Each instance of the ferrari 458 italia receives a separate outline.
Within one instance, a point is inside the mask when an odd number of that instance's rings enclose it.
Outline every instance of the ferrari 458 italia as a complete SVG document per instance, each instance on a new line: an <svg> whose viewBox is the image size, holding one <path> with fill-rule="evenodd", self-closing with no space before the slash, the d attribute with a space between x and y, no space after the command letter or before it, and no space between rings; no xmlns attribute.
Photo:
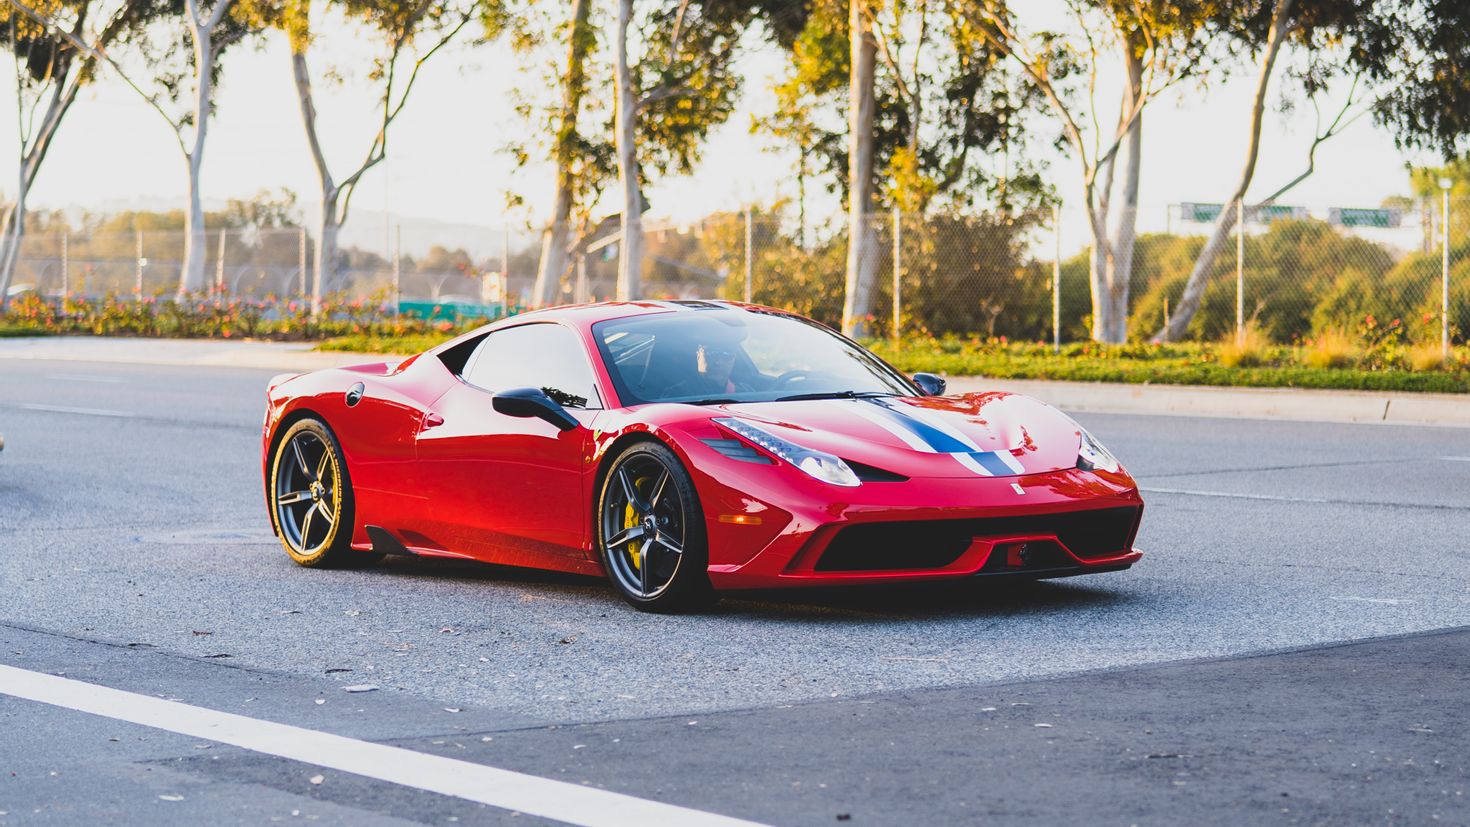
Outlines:
<svg viewBox="0 0 1470 827"><path fill-rule="evenodd" d="M1142 556L1132 547L1143 505L1134 482L1108 450L1069 417L1028 397L998 391L945 396L945 382L931 373L907 377L856 343L812 321L775 309L725 302L649 301L552 308L497 321L406 360L277 377L270 382L261 451L271 524L291 558L303 566L360 566L390 554L456 558L606 576L623 599L642 610L671 611L707 605L721 591L1001 576L1041 578L1126 569Z"/></svg>

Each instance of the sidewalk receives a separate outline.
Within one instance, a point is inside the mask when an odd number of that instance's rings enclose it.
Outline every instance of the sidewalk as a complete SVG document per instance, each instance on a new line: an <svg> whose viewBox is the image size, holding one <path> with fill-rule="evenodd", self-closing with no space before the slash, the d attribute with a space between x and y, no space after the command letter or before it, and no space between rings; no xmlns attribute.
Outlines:
<svg viewBox="0 0 1470 827"><path fill-rule="evenodd" d="M1470 428L1470 395L1387 392L1114 384L1029 380L997 380L980 377L950 377L949 392L960 393L987 390L1006 390L1029 395L1072 412L1275 419L1302 421L1399 424ZM393 361L402 357L351 353L314 351L312 343L294 343L89 337L0 338L0 362L9 359L55 360L184 366L234 367L297 371L308 371L375 361Z"/></svg>
<svg viewBox="0 0 1470 827"><path fill-rule="evenodd" d="M178 366L252 368L303 372L375 361L399 361L402 357L340 352L317 352L313 342L228 341L197 339L157 339L118 337L57 336L48 337L0 338L0 361L12 359L75 361Z"/></svg>

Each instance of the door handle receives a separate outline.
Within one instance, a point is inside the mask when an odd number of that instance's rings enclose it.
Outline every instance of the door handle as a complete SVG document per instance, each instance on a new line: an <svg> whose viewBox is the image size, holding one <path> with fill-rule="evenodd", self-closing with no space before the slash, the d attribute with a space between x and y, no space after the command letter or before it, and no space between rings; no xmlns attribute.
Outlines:
<svg viewBox="0 0 1470 827"><path fill-rule="evenodd" d="M432 428L442 425L445 421L443 417L435 413L429 412L424 415L422 427L424 429Z"/></svg>

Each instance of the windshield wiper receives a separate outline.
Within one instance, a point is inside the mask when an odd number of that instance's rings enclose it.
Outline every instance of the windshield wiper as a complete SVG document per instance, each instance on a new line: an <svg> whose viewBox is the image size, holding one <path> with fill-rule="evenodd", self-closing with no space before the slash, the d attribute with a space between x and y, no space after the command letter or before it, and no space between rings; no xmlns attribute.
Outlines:
<svg viewBox="0 0 1470 827"><path fill-rule="evenodd" d="M884 397L895 395L887 392L842 390L838 391L815 392L778 397L775 401L790 401L832 399L854 399Z"/></svg>
<svg viewBox="0 0 1470 827"><path fill-rule="evenodd" d="M686 400L682 400L682 404L696 405L701 406L707 405L732 404L741 401L733 398L703 398L705 399Z"/></svg>

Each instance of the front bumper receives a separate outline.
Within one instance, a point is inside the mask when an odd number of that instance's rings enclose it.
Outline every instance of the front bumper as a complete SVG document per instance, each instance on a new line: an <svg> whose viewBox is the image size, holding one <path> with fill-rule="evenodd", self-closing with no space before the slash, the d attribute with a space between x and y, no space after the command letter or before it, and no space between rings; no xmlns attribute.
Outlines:
<svg viewBox="0 0 1470 827"><path fill-rule="evenodd" d="M1132 545L1144 506L1134 483L1125 473L1107 474L1068 469L1018 477L918 479L892 483L871 483L845 490L789 478L757 500L735 487L705 496L710 542L709 577L714 588L731 590L927 581L1008 575L1038 579L1126 569L1143 556ZM761 515L760 527L740 524L739 511Z"/></svg>

